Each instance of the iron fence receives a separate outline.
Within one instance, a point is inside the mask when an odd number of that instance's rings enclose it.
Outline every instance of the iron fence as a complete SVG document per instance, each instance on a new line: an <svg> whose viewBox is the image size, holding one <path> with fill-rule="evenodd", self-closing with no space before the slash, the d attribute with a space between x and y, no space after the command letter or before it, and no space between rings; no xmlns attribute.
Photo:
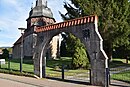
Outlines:
<svg viewBox="0 0 130 87"><path fill-rule="evenodd" d="M88 83L92 83L90 81L92 80L90 78L91 74L91 70L89 69L83 69L73 70L66 67L68 66L63 65L62 66L58 66L52 69L51 72L49 72L46 70L47 71L46 74L47 77L60 79L70 81L81 82L86 83L84 82Z"/></svg>

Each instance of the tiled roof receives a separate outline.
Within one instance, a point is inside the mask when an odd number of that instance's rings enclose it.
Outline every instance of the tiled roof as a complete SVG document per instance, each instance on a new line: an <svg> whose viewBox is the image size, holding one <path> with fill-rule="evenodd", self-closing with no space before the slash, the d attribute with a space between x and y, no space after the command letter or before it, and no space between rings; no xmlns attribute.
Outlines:
<svg viewBox="0 0 130 87"><path fill-rule="evenodd" d="M94 23L95 21L96 19L97 21L97 16L87 16L83 17L70 20L63 22L58 23L50 25L39 27L36 28L36 32L38 32L36 33L50 30L56 29L68 27L73 26L84 24L89 23Z"/></svg>

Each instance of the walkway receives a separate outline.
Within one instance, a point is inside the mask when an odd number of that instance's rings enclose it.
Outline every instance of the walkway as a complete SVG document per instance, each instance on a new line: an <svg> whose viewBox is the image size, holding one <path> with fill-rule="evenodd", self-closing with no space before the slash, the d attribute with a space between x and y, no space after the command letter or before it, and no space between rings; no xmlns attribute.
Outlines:
<svg viewBox="0 0 130 87"><path fill-rule="evenodd" d="M121 73L121 72L130 70L130 67L122 66L121 67L111 68L110 69L110 74L114 74Z"/></svg>
<svg viewBox="0 0 130 87"><path fill-rule="evenodd" d="M130 87L130 84L125 82L115 80L111 80L111 87Z"/></svg>
<svg viewBox="0 0 130 87"><path fill-rule="evenodd" d="M87 87L85 86L90 87L94 87L94 86L79 84L71 83L59 81L47 79L37 79L28 77L20 76L13 75L5 74L0 73L0 79L2 79L10 81L18 82L19 84L16 84L18 85L14 87L22 87L20 86L21 84L20 83L23 83L25 85L31 85L33 87ZM7 85L9 86L5 86L8 87L13 87L15 86ZM3 83L0 82L0 86L2 86ZM24 86L27 87L31 87L29 86Z"/></svg>
<svg viewBox="0 0 130 87"><path fill-rule="evenodd" d="M13 75L5 74L0 73L0 86L7 87L97 87L95 86L88 85L78 84L72 83L59 81L47 79L37 79L28 77L20 76ZM130 87L130 86L128 83L127 85L129 86L120 86L127 83L121 82L123 83L120 84L122 85L114 85L109 87ZM120 83L119 80L118 83ZM13 85L8 85L11 84Z"/></svg>
<svg viewBox="0 0 130 87"><path fill-rule="evenodd" d="M26 84L15 81L11 80L3 79L0 78L0 87L37 87L29 84Z"/></svg>

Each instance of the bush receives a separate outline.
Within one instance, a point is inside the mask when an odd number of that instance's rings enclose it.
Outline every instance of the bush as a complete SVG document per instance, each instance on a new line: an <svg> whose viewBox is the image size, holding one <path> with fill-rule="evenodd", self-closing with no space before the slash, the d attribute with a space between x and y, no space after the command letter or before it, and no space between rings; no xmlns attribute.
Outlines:
<svg viewBox="0 0 130 87"><path fill-rule="evenodd" d="M84 45L84 44L81 43L80 39L76 38L74 35L70 34L69 33L67 40L67 48L68 52L72 55L72 67L73 69L82 68L88 68L89 66L89 60L87 56L86 49Z"/></svg>
<svg viewBox="0 0 130 87"><path fill-rule="evenodd" d="M72 64L74 69L81 68L88 68L89 66L89 62L85 49L84 50L83 46L79 47L76 47L74 54L72 58Z"/></svg>

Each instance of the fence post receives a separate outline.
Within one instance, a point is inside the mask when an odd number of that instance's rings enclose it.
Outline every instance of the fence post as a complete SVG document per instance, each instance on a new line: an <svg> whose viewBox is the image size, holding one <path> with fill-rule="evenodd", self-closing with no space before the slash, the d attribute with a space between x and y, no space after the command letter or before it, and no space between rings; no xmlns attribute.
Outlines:
<svg viewBox="0 0 130 87"><path fill-rule="evenodd" d="M1 68L1 61L0 63L0 70Z"/></svg>
<svg viewBox="0 0 130 87"><path fill-rule="evenodd" d="M44 57L44 60L42 68L42 72L43 78L46 78L46 57Z"/></svg>
<svg viewBox="0 0 130 87"><path fill-rule="evenodd" d="M89 73L90 85L91 83L91 69L89 69Z"/></svg>
<svg viewBox="0 0 130 87"><path fill-rule="evenodd" d="M109 69L109 86L111 83L111 78L110 71L110 67Z"/></svg>
<svg viewBox="0 0 130 87"><path fill-rule="evenodd" d="M62 64L62 80L64 80L64 64Z"/></svg>
<svg viewBox="0 0 130 87"><path fill-rule="evenodd" d="M110 75L109 77L110 72L109 74L109 68L106 68L106 87L110 87L109 86L110 81L109 83L110 80Z"/></svg>
<svg viewBox="0 0 130 87"><path fill-rule="evenodd" d="M10 72L10 57L8 60L8 68Z"/></svg>

